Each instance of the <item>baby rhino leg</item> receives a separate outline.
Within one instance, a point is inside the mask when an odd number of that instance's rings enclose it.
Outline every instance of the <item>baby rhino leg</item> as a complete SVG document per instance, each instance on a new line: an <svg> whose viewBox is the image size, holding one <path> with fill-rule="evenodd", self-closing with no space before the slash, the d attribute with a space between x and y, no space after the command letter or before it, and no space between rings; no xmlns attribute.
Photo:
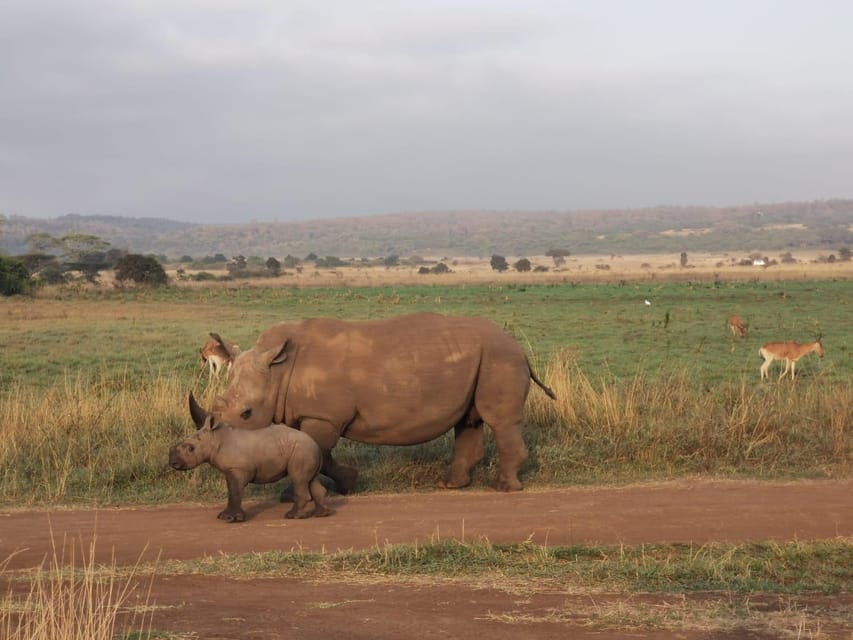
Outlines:
<svg viewBox="0 0 853 640"><path fill-rule="evenodd" d="M298 519L310 517L313 512L311 505L311 495L308 482L303 478L298 478L292 478L293 497L294 505L284 516L289 519Z"/></svg>
<svg viewBox="0 0 853 640"><path fill-rule="evenodd" d="M321 452L317 444L308 435L294 432L294 437L301 438L294 450L287 467L287 472L292 481L294 504L291 510L286 513L286 518L305 518L315 515L329 515L325 505L326 492L318 477L322 459Z"/></svg>
<svg viewBox="0 0 853 640"><path fill-rule="evenodd" d="M315 505L315 507L312 515L315 517L322 517L330 515L332 511L326 507L325 501L327 493L325 488L320 481L318 477L315 476L312 480L309 486L310 493Z"/></svg>

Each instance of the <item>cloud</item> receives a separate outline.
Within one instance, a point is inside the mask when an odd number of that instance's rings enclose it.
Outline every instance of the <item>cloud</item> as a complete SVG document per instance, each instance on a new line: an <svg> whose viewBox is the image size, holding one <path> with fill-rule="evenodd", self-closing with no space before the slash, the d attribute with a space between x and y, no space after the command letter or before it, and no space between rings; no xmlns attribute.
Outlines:
<svg viewBox="0 0 853 640"><path fill-rule="evenodd" d="M853 89L844 79L853 57L843 29L853 11L842 3L722 2L701 9L675 2L606 2L579 8L556 2L395 3L219 1L37 1L4 7L0 28L0 132L0 190L4 214L57 215L68 211L218 220L358 215L402 210L571 208L654 205L665 201L698 204L845 196L853 160L848 114L853 106Z"/></svg>

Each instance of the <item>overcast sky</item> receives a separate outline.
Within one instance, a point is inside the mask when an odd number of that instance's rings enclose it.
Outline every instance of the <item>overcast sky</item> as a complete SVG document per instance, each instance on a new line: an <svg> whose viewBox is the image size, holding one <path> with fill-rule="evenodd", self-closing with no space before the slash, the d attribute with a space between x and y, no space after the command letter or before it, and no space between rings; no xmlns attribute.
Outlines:
<svg viewBox="0 0 853 640"><path fill-rule="evenodd" d="M218 222L307 219L397 212L470 209L525 210L641 207L662 204L736 204L853 196L853 1L715 0L477 1L115 0L0 0L0 214L51 217L71 212Z"/></svg>

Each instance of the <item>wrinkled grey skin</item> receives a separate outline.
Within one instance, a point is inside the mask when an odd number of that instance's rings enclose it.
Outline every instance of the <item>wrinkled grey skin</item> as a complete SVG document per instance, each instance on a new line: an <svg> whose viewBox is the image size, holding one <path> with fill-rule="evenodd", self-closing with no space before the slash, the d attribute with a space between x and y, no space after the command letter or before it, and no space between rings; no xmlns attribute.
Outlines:
<svg viewBox="0 0 853 640"><path fill-rule="evenodd" d="M455 429L455 455L442 487L455 488L470 484L470 469L484 457L483 422L491 427L498 448L500 468L495 487L506 492L523 488L516 474L528 456L521 432L523 411L532 378L552 399L555 395L533 374L526 355L516 341L492 322L484 319L422 313L383 320L352 322L323 318L276 325L261 334L253 348L236 356L229 385L213 404L213 416L240 429L257 429L273 423L287 423L310 435L323 450L323 473L333 479L343 494L353 489L357 470L336 463L330 453L340 437L371 444L408 445L426 442ZM197 421L208 414L191 399L191 409Z"/></svg>
<svg viewBox="0 0 853 640"><path fill-rule="evenodd" d="M177 470L189 470L206 461L225 475L228 491L228 504L217 517L228 522L242 522L246 518L241 505L243 490L248 483L265 484L275 482L287 475L291 478L294 496L294 506L284 517L293 518L321 517L331 513L325 505L326 492L318 477L323 457L318 446L310 436L282 424L272 425L253 431L233 428L223 423L213 424L209 418L200 425L195 433L171 448L169 458L170 466Z"/></svg>

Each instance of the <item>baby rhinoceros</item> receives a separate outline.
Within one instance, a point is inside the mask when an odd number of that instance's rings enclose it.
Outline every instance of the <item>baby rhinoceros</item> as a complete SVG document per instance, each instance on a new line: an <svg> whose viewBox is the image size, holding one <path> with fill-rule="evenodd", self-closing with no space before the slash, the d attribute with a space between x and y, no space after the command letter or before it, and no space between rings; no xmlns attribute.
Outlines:
<svg viewBox="0 0 853 640"><path fill-rule="evenodd" d="M322 460L321 450L314 440L307 434L282 424L273 424L258 430L235 429L226 424L212 424L212 418L208 417L196 433L171 448L169 460L171 467L177 470L189 470L206 461L225 475L228 491L228 504L217 517L231 523L244 521L245 514L241 506L243 491L248 483L265 484L275 482L288 475L291 479L294 495L294 507L286 513L285 518L300 518L327 516L332 512L325 506L326 491L318 477Z"/></svg>

